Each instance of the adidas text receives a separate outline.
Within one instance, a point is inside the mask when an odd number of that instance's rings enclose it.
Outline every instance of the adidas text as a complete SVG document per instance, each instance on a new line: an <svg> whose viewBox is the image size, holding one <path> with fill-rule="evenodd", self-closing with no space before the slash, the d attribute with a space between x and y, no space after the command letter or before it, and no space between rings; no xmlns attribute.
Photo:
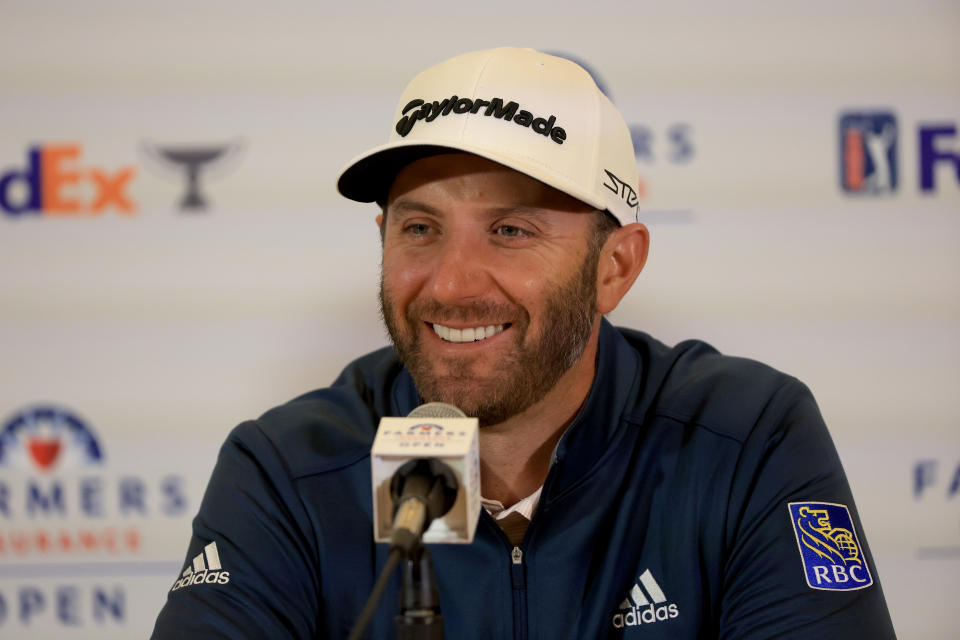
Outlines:
<svg viewBox="0 0 960 640"><path fill-rule="evenodd" d="M631 627L643 624L649 624L678 617L679 613L678 608L676 604L663 605L658 607L652 604L647 608L642 610L632 606L627 612L614 614L612 621L613 626L618 629L625 627Z"/></svg>
<svg viewBox="0 0 960 640"><path fill-rule="evenodd" d="M457 114L478 114L483 108L483 116L489 116L506 121L511 121L520 126L527 127L561 145L567 137L566 131L561 127L555 125L557 116L551 115L547 118L536 117L529 111L521 109L516 101L508 101L505 105L503 99L495 97L490 100L463 98L454 95L439 101L427 102L420 98L409 101L402 109L402 116L395 126L396 132L402 137L407 136L419 119L429 123L441 116L447 116L452 113Z"/></svg>
<svg viewBox="0 0 960 640"><path fill-rule="evenodd" d="M175 591L184 587L200 584L218 584L223 585L229 583L230 576L228 571L201 571L179 579L174 585L171 591Z"/></svg>
<svg viewBox="0 0 960 640"><path fill-rule="evenodd" d="M643 624L650 624L679 617L679 610L676 604L671 603L667 604L668 598L648 568L638 578L625 599L621 602L618 612L614 614L611 621L614 628L634 627Z"/></svg>

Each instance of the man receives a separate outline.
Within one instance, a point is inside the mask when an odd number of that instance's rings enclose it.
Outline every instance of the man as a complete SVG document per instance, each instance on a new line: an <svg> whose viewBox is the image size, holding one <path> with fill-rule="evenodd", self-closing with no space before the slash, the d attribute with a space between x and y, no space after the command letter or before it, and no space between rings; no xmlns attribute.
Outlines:
<svg viewBox="0 0 960 640"><path fill-rule="evenodd" d="M473 544L432 547L448 638L893 638L882 592L840 463L812 397L802 383L756 362L722 356L696 340L670 348L639 332L614 328L601 317L615 308L642 269L647 255L648 230L637 222L636 167L627 125L583 69L566 60L529 50L498 49L457 56L418 75L400 98L391 142L356 159L339 178L339 190L350 199L379 203L383 254L381 296L383 316L395 346L357 359L330 388L310 393L235 429L225 444L195 524L187 564L157 622L155 637L347 637L388 551L373 543L369 451L380 417L405 415L424 401L446 401L479 418L484 507ZM394 581L372 622L368 637L392 637L398 592Z"/></svg>

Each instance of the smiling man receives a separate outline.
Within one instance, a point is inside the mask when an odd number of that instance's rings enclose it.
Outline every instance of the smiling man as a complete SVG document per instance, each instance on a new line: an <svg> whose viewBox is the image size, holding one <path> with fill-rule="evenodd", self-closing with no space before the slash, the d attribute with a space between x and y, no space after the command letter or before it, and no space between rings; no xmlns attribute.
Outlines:
<svg viewBox="0 0 960 640"><path fill-rule="evenodd" d="M397 107L391 141L355 159L339 178L338 188L348 199L378 203L382 253L381 310L394 346L359 358L331 386L307 394L236 428L225 443L195 524L186 563L157 622L154 637L343 638L356 620L386 556L385 546L373 544L369 451L381 416L405 415L426 400L452 403L480 420L481 485L484 507L473 544L433 547L447 638L893 638L878 579L842 468L811 394L799 381L753 361L727 357L696 340L669 347L638 331L614 328L602 317L618 305L644 267L650 236L637 219L637 173L630 136L621 116L584 70L572 62L526 49L497 49L461 55L425 70L408 85ZM369 638L392 637L398 586L393 583L372 621Z"/></svg>
<svg viewBox="0 0 960 640"><path fill-rule="evenodd" d="M537 181L476 155L440 155L414 162L399 172L391 191L386 217L376 218L384 231L383 282L381 296L384 318L402 361L411 370L422 394L461 406L485 425L497 425L530 408L552 390L559 400L570 390L582 400L592 379L593 361L581 357L595 327L598 244L589 232L604 215ZM571 368L578 384L571 380L555 389Z"/></svg>
<svg viewBox="0 0 960 640"><path fill-rule="evenodd" d="M617 238L606 248L606 261L599 258L615 225L608 215L532 178L481 157L468 154L441 154L412 162L398 172L390 191L385 215L378 216L384 240L381 298L384 319L400 359L411 373L421 397L453 404L480 420L484 497L511 505L543 484L553 447L582 404L593 381L599 328L598 314L612 310L638 274L646 254L647 230L639 224L615 231Z"/></svg>

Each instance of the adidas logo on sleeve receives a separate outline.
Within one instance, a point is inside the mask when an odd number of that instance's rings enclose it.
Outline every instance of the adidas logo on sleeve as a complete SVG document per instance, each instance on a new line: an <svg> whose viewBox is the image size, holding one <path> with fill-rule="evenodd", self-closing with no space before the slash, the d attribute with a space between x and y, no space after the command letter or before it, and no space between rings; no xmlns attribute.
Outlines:
<svg viewBox="0 0 960 640"><path fill-rule="evenodd" d="M612 622L613 627L619 629L653 623L679 617L679 611L677 605L672 603L667 603L668 599L648 568L641 575L631 589L627 597L620 603L618 612L613 615Z"/></svg>
<svg viewBox="0 0 960 640"><path fill-rule="evenodd" d="M229 583L230 577L229 572L222 569L216 542L212 542L205 546L203 552L194 557L191 564L186 567L181 576L172 587L171 592L182 588L200 584L216 584L223 585Z"/></svg>

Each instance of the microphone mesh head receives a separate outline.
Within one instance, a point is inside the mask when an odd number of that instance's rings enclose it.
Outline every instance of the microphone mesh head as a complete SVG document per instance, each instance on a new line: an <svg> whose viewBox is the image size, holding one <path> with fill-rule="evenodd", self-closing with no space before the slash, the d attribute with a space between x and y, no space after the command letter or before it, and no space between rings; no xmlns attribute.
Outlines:
<svg viewBox="0 0 960 640"><path fill-rule="evenodd" d="M408 414L408 417L415 418L463 418L467 417L465 413L457 407L446 403L438 402L431 402L420 405Z"/></svg>

